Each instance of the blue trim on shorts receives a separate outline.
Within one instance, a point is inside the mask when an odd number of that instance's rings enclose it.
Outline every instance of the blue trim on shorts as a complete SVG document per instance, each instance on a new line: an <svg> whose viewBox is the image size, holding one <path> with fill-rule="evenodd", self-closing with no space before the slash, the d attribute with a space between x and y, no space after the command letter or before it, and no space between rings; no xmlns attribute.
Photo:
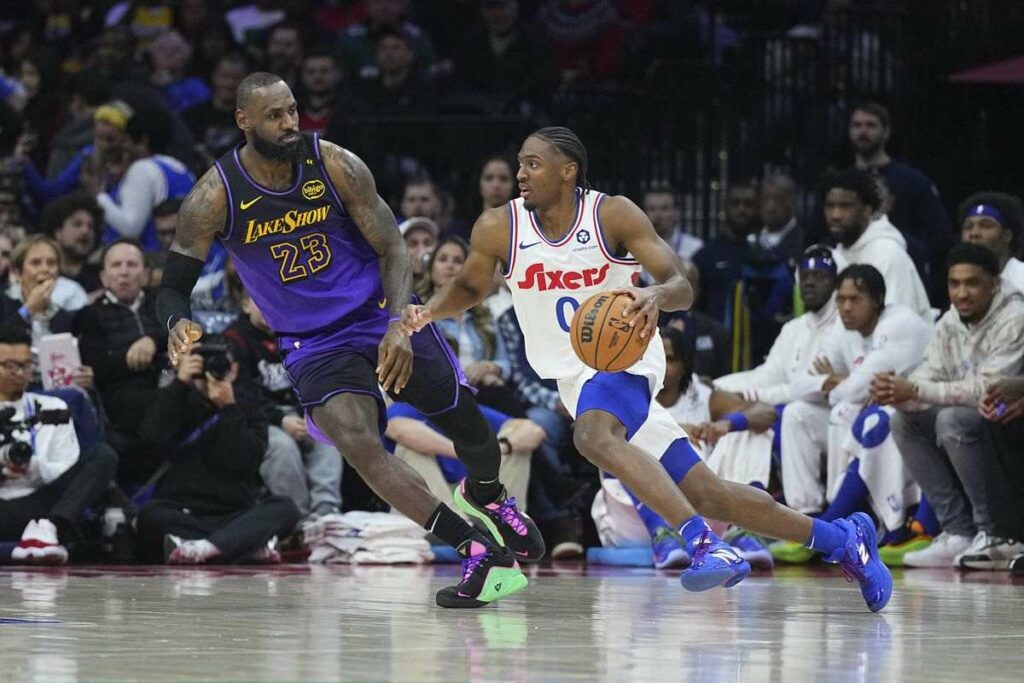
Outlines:
<svg viewBox="0 0 1024 683"><path fill-rule="evenodd" d="M646 377L625 372L599 372L584 384L577 403L576 418L589 410L601 410L615 416L626 429L626 439L631 439L647 419L650 411L651 396L649 382Z"/></svg>
<svg viewBox="0 0 1024 683"><path fill-rule="evenodd" d="M703 460L690 444L689 439L681 437L672 442L660 459L662 465L674 482L678 484L682 482L694 466Z"/></svg>

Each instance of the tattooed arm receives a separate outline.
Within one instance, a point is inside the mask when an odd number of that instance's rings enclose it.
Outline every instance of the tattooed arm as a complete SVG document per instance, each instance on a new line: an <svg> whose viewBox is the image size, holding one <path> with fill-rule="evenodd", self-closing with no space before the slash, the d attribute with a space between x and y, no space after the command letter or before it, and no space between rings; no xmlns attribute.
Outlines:
<svg viewBox="0 0 1024 683"><path fill-rule="evenodd" d="M379 348L378 377L385 390L394 389L396 395L404 387L412 370L412 357L411 344L399 326L399 317L411 298L412 277L408 252L390 209L377 193L373 176L363 161L350 152L332 143L320 140L320 151L331 182L345 204L346 209L367 241L378 255L382 284L391 321Z"/></svg>
<svg viewBox="0 0 1024 683"><path fill-rule="evenodd" d="M173 366L177 367L180 358L188 354L202 333L200 326L191 320L190 297L214 239L224 227L227 213L226 192L218 172L212 167L192 189L184 200L180 209L175 239L169 253L156 303L158 314L169 330L168 343L168 354Z"/></svg>

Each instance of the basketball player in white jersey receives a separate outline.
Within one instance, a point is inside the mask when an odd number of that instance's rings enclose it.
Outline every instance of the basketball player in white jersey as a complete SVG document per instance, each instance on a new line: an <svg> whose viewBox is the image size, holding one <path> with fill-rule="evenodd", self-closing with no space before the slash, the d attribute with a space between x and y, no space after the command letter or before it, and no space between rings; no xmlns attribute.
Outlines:
<svg viewBox="0 0 1024 683"><path fill-rule="evenodd" d="M769 537L798 541L824 554L826 561L839 563L848 577L858 582L870 610L882 610L891 595L892 577L878 557L874 523L863 512L831 523L814 520L776 503L767 492L718 479L690 446L685 434L655 398L666 372L664 351L656 326L659 310L689 309L694 295L669 246L659 238L643 211L626 197L605 195L588 188L586 150L576 135L565 127L543 128L526 139L519 152L519 197L501 207L485 211L474 225L469 256L458 276L422 306L409 306L403 314L403 324L410 335L433 320L455 316L483 300L490 290L495 268L501 264L523 330L528 360L540 376L557 380L562 402L575 417L574 442L581 453L600 468L620 479L648 506L680 530L694 563L680 577L687 590L702 590L735 584L747 575L751 567L711 531L700 514L739 526ZM570 347L569 328L574 310L591 295L604 291L622 291L634 299L625 312L644 337L654 337L641 360L624 372L598 372L584 365ZM632 284L643 266L659 284L639 290ZM742 416L732 416L738 429L743 429Z"/></svg>

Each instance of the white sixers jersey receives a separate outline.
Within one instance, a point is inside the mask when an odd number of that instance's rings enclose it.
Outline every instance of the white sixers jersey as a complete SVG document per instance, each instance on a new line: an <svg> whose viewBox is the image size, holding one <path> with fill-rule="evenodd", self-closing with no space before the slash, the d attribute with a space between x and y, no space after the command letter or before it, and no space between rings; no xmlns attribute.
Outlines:
<svg viewBox="0 0 1024 683"><path fill-rule="evenodd" d="M506 277L512 296L513 304L524 335L526 355L533 369L543 378L558 379L576 376L587 369L572 350L569 334L573 314L582 302L596 293L632 286L641 268L632 256L616 258L604 242L598 218L598 209L606 195L594 191L578 192L576 220L569 232L556 242L549 241L542 232L538 216L524 207L522 198L510 202L510 232L511 246Z"/></svg>

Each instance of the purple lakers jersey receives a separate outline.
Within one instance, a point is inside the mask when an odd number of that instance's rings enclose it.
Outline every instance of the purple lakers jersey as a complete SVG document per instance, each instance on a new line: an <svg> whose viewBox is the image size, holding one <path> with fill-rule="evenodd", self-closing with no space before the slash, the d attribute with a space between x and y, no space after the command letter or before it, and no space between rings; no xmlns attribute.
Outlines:
<svg viewBox="0 0 1024 683"><path fill-rule="evenodd" d="M329 335L355 346L376 345L387 327L387 305L382 288L377 254L361 234L330 181L320 155L318 135L306 135L307 156L296 164L294 186L279 192L260 186L246 171L240 161L240 144L215 163L227 190L228 215L224 233L220 236L249 295L261 310L269 326L282 338L282 350L299 349L303 340Z"/></svg>

